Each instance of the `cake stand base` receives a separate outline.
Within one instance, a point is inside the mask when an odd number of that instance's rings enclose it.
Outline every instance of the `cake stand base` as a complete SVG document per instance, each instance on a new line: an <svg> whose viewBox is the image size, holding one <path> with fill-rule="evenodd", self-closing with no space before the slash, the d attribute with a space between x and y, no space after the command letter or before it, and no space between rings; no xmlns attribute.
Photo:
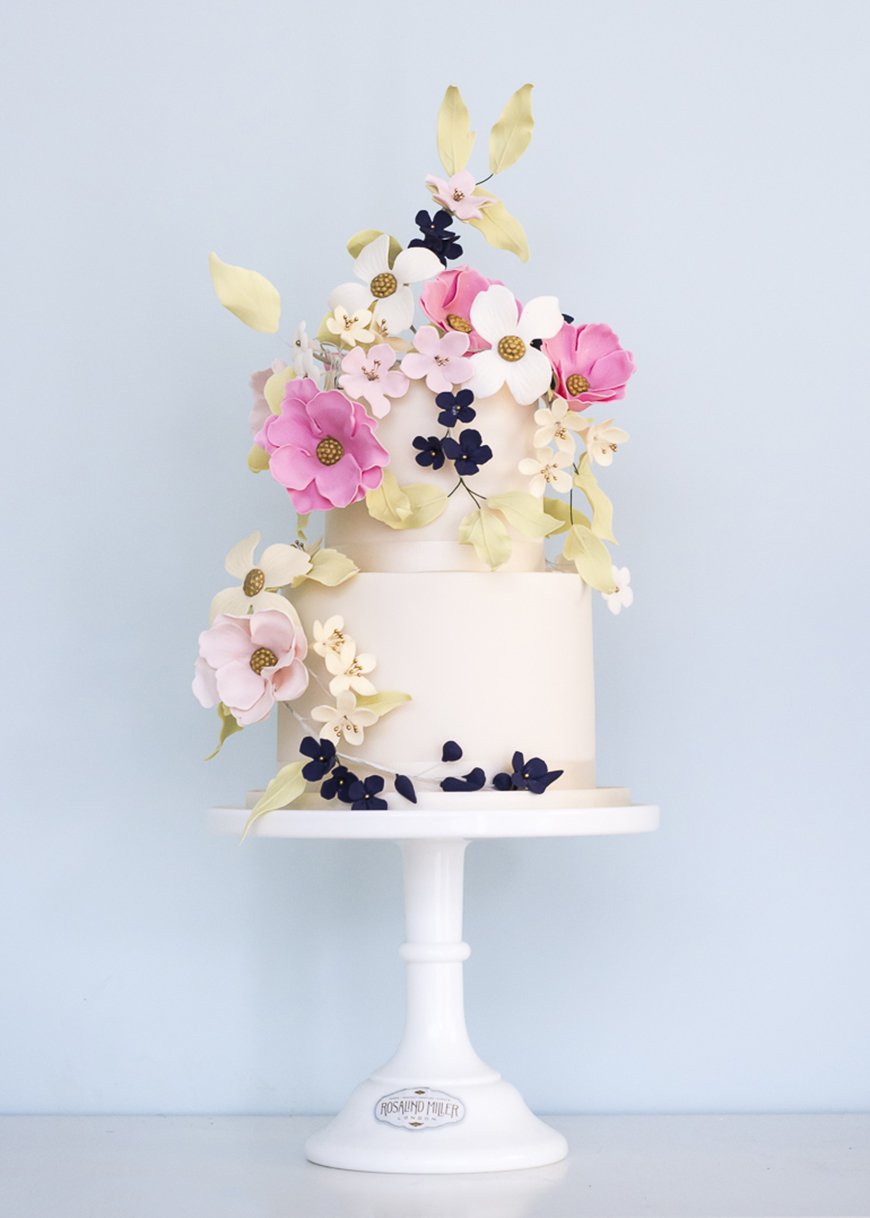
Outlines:
<svg viewBox="0 0 870 1218"><path fill-rule="evenodd" d="M531 1113L517 1090L477 1056L467 1035L463 997L463 965L471 950L462 939L464 853L470 840L503 837L538 837L639 833L658 827L658 808L622 804L620 791L596 791L585 807L528 806L526 801L512 802L509 808L452 805L447 809L376 812L295 808L270 814L253 827L258 836L368 840L391 838L401 847L404 875L406 941L399 950L406 967L406 1018L402 1042L391 1060L356 1089L338 1116L307 1140L305 1151L310 1161L328 1167L383 1173L470 1173L532 1168L560 1161L567 1153L566 1139ZM241 831L247 814L245 809L218 809L214 815L217 829Z"/></svg>

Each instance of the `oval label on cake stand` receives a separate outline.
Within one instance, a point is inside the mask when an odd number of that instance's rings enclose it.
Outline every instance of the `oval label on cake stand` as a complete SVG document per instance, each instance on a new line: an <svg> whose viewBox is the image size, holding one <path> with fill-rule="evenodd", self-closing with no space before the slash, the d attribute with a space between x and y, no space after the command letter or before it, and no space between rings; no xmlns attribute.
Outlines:
<svg viewBox="0 0 870 1218"><path fill-rule="evenodd" d="M402 1128L413 1130L432 1128L461 1121L465 1115L465 1106L459 1099L444 1092L425 1087L403 1089L381 1097L374 1106L374 1114L377 1120Z"/></svg>

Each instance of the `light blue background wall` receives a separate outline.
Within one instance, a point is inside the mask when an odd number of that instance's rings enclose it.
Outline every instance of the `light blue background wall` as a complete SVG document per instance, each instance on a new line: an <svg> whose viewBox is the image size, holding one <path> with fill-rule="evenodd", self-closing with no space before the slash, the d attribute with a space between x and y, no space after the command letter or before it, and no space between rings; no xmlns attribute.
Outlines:
<svg viewBox="0 0 870 1218"><path fill-rule="evenodd" d="M855 1109L869 1105L867 662L867 61L870 9L863 3L681 3L402 5L18 0L2 43L2 290L5 566L0 1107L8 1111L328 1111L396 1045L401 1023L400 884L394 846L254 843L244 848L206 834L205 809L266 781L274 765L271 729L246 733L206 768L214 725L188 692L195 641L229 545L256 526L274 539L290 526L281 492L245 472L247 375L279 352L218 308L205 270L208 249L268 273L282 288L289 317L315 318L326 291L348 273L343 240L363 225L406 231L434 162L434 116L445 84L459 82L483 132L519 83L536 81L537 136L524 162L503 179L503 194L528 228L534 259L524 267L469 235L468 256L524 296L554 291L578 318L611 322L634 350L640 370L618 417L634 436L607 477L638 595L628 615L597 614L600 777L664 806L662 831L640 839L476 845L470 852L468 1018L477 1047L543 1110Z"/></svg>

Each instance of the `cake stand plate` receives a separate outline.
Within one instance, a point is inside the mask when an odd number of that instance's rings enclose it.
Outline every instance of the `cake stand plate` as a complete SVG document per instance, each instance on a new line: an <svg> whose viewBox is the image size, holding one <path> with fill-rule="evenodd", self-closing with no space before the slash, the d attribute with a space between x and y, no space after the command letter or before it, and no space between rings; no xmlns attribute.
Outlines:
<svg viewBox="0 0 870 1218"><path fill-rule="evenodd" d="M406 1024L401 1044L391 1060L356 1088L339 1115L306 1142L305 1153L312 1162L330 1167L376 1172L459 1173L531 1168L559 1161L568 1153L564 1137L531 1113L517 1090L477 1056L467 1035L463 999L463 964L471 950L462 939L463 869L467 843L480 839L565 837L648 832L658 827L657 807L629 804L624 789L600 789L593 792L564 792L555 797L485 792L461 800L457 794L429 796L425 806L385 812L309 807L270 812L254 825L251 836L343 840L395 840L401 848L404 867L406 941L400 949L407 976ZM216 831L240 834L249 814L248 808L216 808L210 818Z"/></svg>

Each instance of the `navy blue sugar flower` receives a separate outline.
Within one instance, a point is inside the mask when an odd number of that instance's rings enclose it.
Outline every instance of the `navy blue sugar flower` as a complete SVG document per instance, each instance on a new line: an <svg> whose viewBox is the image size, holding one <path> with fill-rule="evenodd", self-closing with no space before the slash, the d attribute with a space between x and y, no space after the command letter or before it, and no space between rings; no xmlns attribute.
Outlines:
<svg viewBox="0 0 870 1218"><path fill-rule="evenodd" d="M460 745L456 741L448 740L442 745L442 754L441 758L442 762L453 762L459 760L463 755L463 751Z"/></svg>
<svg viewBox="0 0 870 1218"><path fill-rule="evenodd" d="M486 782L486 775L480 767L475 767L467 774L460 778L449 777L442 780L440 784L442 790L451 792L470 791L476 791L482 789Z"/></svg>
<svg viewBox="0 0 870 1218"><path fill-rule="evenodd" d="M358 782L358 777L353 773L346 766L339 764L332 771L329 777L323 783L321 787L321 794L324 799L331 800L337 798L340 802L347 803L351 802L349 796L349 789Z"/></svg>
<svg viewBox="0 0 870 1218"><path fill-rule="evenodd" d="M463 253L458 234L451 227L453 216L443 208L431 215L425 210L419 211L415 217L415 223L422 234L422 238L415 238L408 243L410 247L423 247L433 252L445 266L448 260L457 259Z"/></svg>
<svg viewBox="0 0 870 1218"><path fill-rule="evenodd" d="M476 411L470 406L474 399L474 393L468 389L461 389L457 393L445 392L440 393L436 396L435 401L440 410L438 421L440 425L451 428L458 422L469 423L476 417Z"/></svg>
<svg viewBox="0 0 870 1218"><path fill-rule="evenodd" d="M522 752L517 751L512 755L512 773L501 773L494 776L493 785L499 790L526 790L535 794L541 794L563 774L563 770L549 771L546 762L537 756L526 761Z"/></svg>
<svg viewBox="0 0 870 1218"><path fill-rule="evenodd" d="M348 796L353 810L386 810L388 806L386 801L379 796L384 787L384 778L378 775L372 775L361 781L357 780L349 787Z"/></svg>
<svg viewBox="0 0 870 1218"><path fill-rule="evenodd" d="M319 780L332 770L337 761L335 745L330 741L322 739L318 740L311 736L306 736L300 744L300 753L312 759L302 768L302 776L308 781L314 782Z"/></svg>
<svg viewBox="0 0 870 1218"><path fill-rule="evenodd" d="M442 447L444 455L455 464L456 472L461 476L470 476L478 473L480 466L492 459L492 450L488 445L482 444L481 434L475 429L465 429L460 434L458 440L450 436L443 438Z"/></svg>
<svg viewBox="0 0 870 1218"><path fill-rule="evenodd" d="M445 455L442 440L434 436L425 437L419 435L413 439L413 447L419 450L415 459L418 464L424 467L430 466L435 470L439 470L445 464Z"/></svg>
<svg viewBox="0 0 870 1218"><path fill-rule="evenodd" d="M417 797L415 788L411 780L406 775L400 774L396 774L394 781L394 785L397 792L404 798L413 804L417 804Z"/></svg>

